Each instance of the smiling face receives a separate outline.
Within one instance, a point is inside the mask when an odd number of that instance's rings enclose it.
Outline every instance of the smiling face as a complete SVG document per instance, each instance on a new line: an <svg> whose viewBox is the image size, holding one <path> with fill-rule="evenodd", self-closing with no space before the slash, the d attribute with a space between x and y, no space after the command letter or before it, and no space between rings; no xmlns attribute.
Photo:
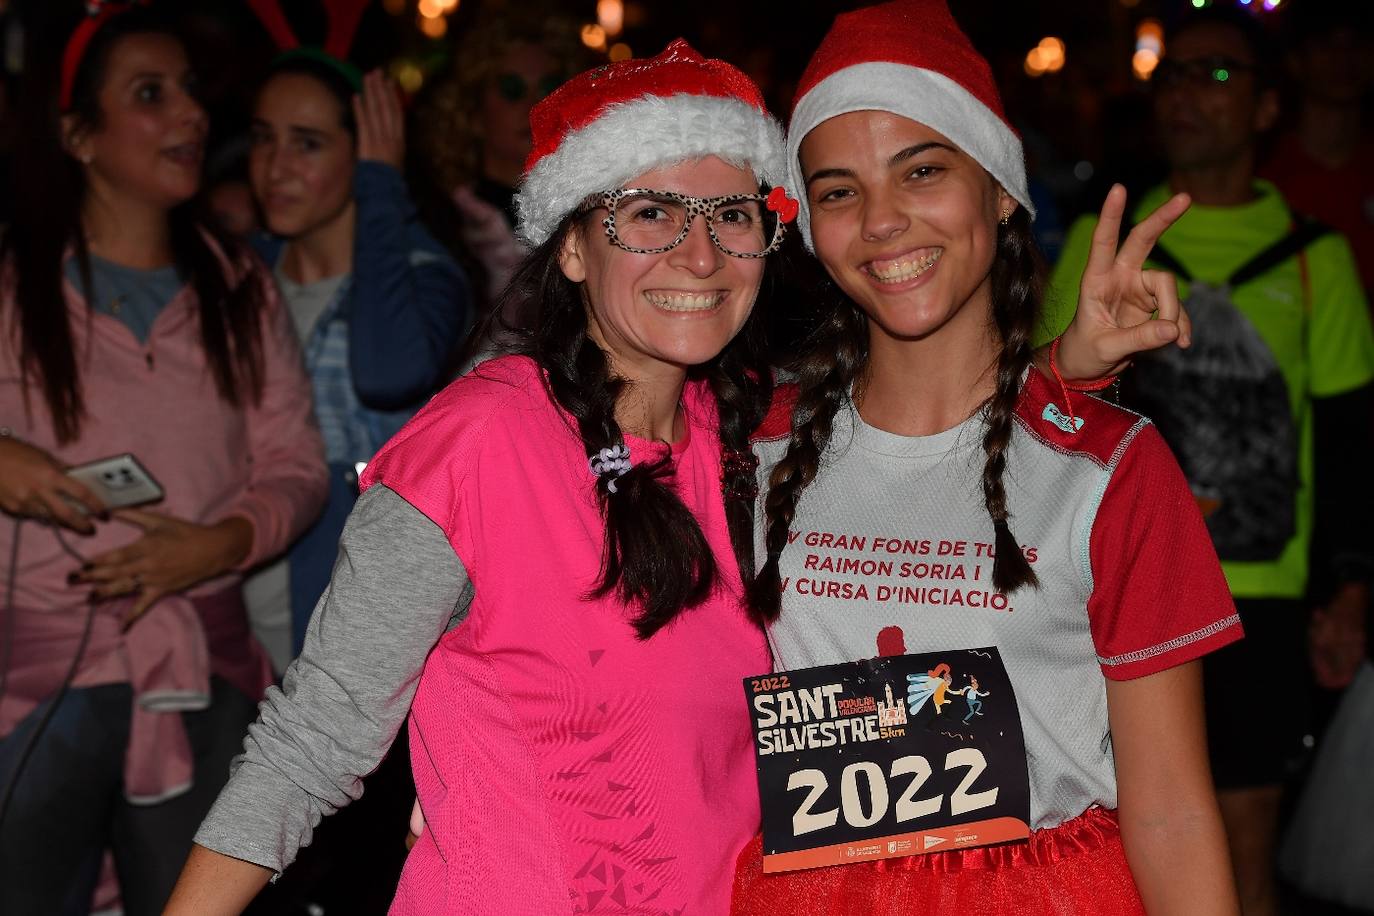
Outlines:
<svg viewBox="0 0 1374 916"><path fill-rule="evenodd" d="M860 111L837 116L822 123L805 136L800 148L815 252L836 284L871 318L872 331L900 340L925 338L955 321L974 322L985 328L989 317L991 269L996 252L998 220L1017 205L980 166L943 135L915 121L882 111Z"/></svg>
<svg viewBox="0 0 1374 916"><path fill-rule="evenodd" d="M122 38L111 48L99 92L100 120L96 125L80 126L68 115L68 150L84 164L93 192L107 198L131 199L168 209L192 197L199 187L208 118L194 95L194 78L181 43L167 34L137 33Z"/></svg>
<svg viewBox="0 0 1374 916"><path fill-rule="evenodd" d="M337 97L323 83L307 74L286 72L272 77L260 92L254 114L249 170L252 187L269 229L276 234L293 239L327 225L343 216L352 200L352 184L355 161L354 139L344 125L344 113Z"/></svg>
<svg viewBox="0 0 1374 916"><path fill-rule="evenodd" d="M582 286L587 309L589 334L609 353L618 372L632 379L702 364L717 356L743 327L757 295L764 271L764 259L741 259L724 254L709 238L703 218L696 217L686 238L676 248L657 254L636 254L614 246L604 233L600 221L606 211L595 209L568 236L559 259L564 275ZM626 182L625 186L703 197L755 193L759 184L751 171L733 166L714 156L649 171Z"/></svg>

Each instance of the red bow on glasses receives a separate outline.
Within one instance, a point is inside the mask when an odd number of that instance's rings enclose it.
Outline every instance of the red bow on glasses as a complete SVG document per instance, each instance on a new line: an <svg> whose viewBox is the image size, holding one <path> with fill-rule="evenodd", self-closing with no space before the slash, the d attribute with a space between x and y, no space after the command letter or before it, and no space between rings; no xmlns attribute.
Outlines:
<svg viewBox="0 0 1374 916"><path fill-rule="evenodd" d="M783 224L791 223L796 217L799 211L799 201L788 197L786 190L780 186L772 189L766 199L766 209L777 213L780 220Z"/></svg>

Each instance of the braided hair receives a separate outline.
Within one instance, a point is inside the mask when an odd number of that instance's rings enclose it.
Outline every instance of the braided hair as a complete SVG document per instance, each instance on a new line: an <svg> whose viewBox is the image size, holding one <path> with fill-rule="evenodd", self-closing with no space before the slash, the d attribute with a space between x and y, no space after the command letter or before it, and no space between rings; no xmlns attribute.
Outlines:
<svg viewBox="0 0 1374 916"><path fill-rule="evenodd" d="M861 309L831 285L837 300L810 335L795 366L798 394L792 417L792 435L785 454L772 471L764 503L766 559L748 591L750 610L762 624L777 618L780 611L781 585L779 562L802 492L816 477L824 451L830 440L835 416L862 375L868 359L868 319ZM992 268L992 313L1003 346L998 360L994 394L985 402L983 448L986 455L982 476L983 500L993 525L995 552L992 580L995 589L1007 594L1023 586L1038 587L1038 580L1010 529L1004 478L1021 380L1032 359L1031 339L1040 305L1044 269L1025 208L1019 208L998 232L996 256Z"/></svg>
<svg viewBox="0 0 1374 916"><path fill-rule="evenodd" d="M632 622L640 639L648 639L684 611L705 600L722 576L700 524L668 484L673 469L667 455L655 462L638 461L618 479L602 474L595 485L605 524L602 571L591 596L612 594L639 610ZM532 305L536 319L526 328L503 328L515 341L509 349L533 358L543 371L549 396L572 417L588 458L625 442L614 411L628 382L614 374L607 355L588 334L588 319L581 287L563 275L558 258L569 233L584 231L585 212L567 216L550 238L532 252L513 279L505 295ZM715 358L688 371L689 380L706 380L715 397L722 454L722 487L727 525L741 580L748 592L754 576L753 536L756 483L749 436L766 414L774 383L766 362L762 316L756 307L738 335ZM488 322L494 326L505 308L497 308Z"/></svg>

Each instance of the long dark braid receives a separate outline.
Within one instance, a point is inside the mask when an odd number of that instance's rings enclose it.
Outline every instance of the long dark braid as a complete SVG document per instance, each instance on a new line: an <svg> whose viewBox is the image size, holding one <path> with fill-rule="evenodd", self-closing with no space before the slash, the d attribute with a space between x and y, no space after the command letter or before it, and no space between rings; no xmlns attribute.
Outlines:
<svg viewBox="0 0 1374 916"><path fill-rule="evenodd" d="M631 470L615 479L616 492L609 491L610 477L603 475L596 484L605 524L602 573L592 593L595 597L612 593L640 609L632 622L640 638L648 639L682 612L702 602L716 586L720 572L709 544L697 520L667 483L673 469L667 454L654 463L637 456ZM580 289L560 272L558 256L568 232L580 230L580 220L573 215L527 259L506 292L534 305L538 314L530 329L504 329L516 339L515 351L531 356L544 370L551 398L573 418L588 457L625 442L614 412L626 383L613 375L607 356L590 337ZM694 369L690 377L707 380L716 397L723 454L722 488L731 543L746 590L753 579L753 468L749 461L749 435L766 413L773 382L763 357L762 324L755 311L734 341L714 361Z"/></svg>
<svg viewBox="0 0 1374 916"><path fill-rule="evenodd" d="M835 414L846 403L856 380L860 379L868 356L868 319L857 306L842 296L806 341L801 358L794 364L799 390L792 420L792 436L785 454L772 471L764 504L766 516L765 547L768 556L750 591L750 608L763 622L774 620L780 612L781 586L779 563L802 491L814 480L831 435ZM992 277L993 318L1004 345L998 361L996 390L986 404L983 485L987 510L993 522L996 555L992 573L993 585L1006 594L1024 585L1038 586L1038 580L1011 532L1003 482L1021 379L1032 360L1031 337L1040 305L1043 265L1024 209L1018 209L1006 226L1000 227Z"/></svg>
<svg viewBox="0 0 1374 916"><path fill-rule="evenodd" d="M757 492L757 461L750 446L750 435L764 419L773 394L773 377L764 355L766 348L761 294L759 304L741 332L719 357L706 367L706 375L716 399L722 454L722 489L728 530L746 600L750 597L755 577L754 534L754 515Z"/></svg>
<svg viewBox="0 0 1374 916"><path fill-rule="evenodd" d="M819 469L821 457L830 440L835 415L848 398L855 381L866 362L868 353L867 320L862 311L845 297L837 294L835 303L804 344L802 357L794 364L799 391L792 417L792 437L786 452L771 473L764 508L766 517L765 540L766 559L756 576L749 592L750 610L761 623L775 620L780 612L781 583L779 562L802 491L813 481Z"/></svg>
<svg viewBox="0 0 1374 916"><path fill-rule="evenodd" d="M986 405L983 445L987 457L982 477L985 504L993 522L995 538L992 583L997 590L1007 594L1024 585L1039 587L1038 579L1009 528L1004 476L1022 378L1032 361L1031 339L1040 307L1043 266L1025 209L1020 207L999 231L997 255L992 268L992 314L1003 344L998 362L995 392Z"/></svg>

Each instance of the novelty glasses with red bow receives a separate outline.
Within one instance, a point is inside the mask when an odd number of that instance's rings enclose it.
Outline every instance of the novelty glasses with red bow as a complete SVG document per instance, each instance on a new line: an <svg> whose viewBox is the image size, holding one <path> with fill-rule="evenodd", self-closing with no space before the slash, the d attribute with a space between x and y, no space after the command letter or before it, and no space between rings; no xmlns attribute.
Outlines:
<svg viewBox="0 0 1374 916"><path fill-rule="evenodd" d="M588 209L605 208L609 214L601 221L607 236L614 245L632 253L657 254L676 248L687 236L694 218L699 215L704 217L708 234L715 246L728 255L739 258L761 258L778 249L785 234L785 224L795 218L799 205L781 188L775 188L768 194L742 194L711 198L694 197L672 192L633 188L624 188L600 193Z"/></svg>

